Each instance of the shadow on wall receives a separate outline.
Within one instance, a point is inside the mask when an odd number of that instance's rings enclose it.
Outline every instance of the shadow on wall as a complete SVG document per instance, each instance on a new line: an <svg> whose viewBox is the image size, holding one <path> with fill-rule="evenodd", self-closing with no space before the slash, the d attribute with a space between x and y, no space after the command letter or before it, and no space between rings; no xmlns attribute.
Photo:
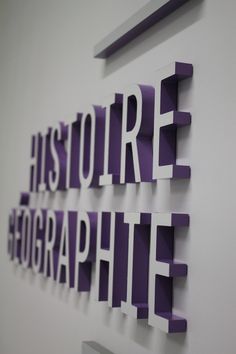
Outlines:
<svg viewBox="0 0 236 354"><path fill-rule="evenodd" d="M112 55L108 59L104 59L103 74L104 79L107 75L108 76L120 68L153 48L166 41L177 33L182 31L196 22L201 18L203 3L204 0L192 0L187 3L178 9L173 13L146 31L128 44L123 48L118 51Z"/></svg>
<svg viewBox="0 0 236 354"><path fill-rule="evenodd" d="M159 330L148 325L147 319L141 319L137 320L127 316L121 312L114 313L114 309L104 308L104 319L103 323L108 327L113 327L120 335L120 336L128 338L135 343L146 350L154 351L159 352L162 354L182 354L186 352L187 333L167 334ZM111 325L115 322L111 319L115 316L116 322L115 326Z"/></svg>
<svg viewBox="0 0 236 354"><path fill-rule="evenodd" d="M147 319L141 320L134 319L122 313L119 308L115 309L109 308L106 302L96 302L93 297L92 292L77 293L68 288L63 284L59 284L54 281L39 274L34 274L31 269L24 269L12 264L13 270L15 275L22 280L31 285L37 285L41 291L50 293L52 297L58 298L63 303L72 305L77 312L86 317L91 314L95 308L100 309L97 313L100 313L97 318L99 325L104 326L104 329L108 327L114 329L122 337L128 337L129 339L147 350L160 350L160 354L182 354L186 352L187 333L167 334L159 330L148 325ZM176 281L179 288L185 289L187 280L179 279ZM94 275L94 266L93 268L91 290L94 289L94 283L95 279ZM183 238L188 238L185 234Z"/></svg>

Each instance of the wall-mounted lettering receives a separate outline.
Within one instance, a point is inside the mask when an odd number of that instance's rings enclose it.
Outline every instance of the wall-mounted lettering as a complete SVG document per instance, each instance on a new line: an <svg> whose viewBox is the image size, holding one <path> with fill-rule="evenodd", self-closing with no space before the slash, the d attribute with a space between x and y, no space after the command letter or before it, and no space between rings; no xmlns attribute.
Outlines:
<svg viewBox="0 0 236 354"><path fill-rule="evenodd" d="M90 292L92 267L95 266L95 296L97 301L106 301L110 307L118 307L124 313L137 319L148 319L148 323L170 333L187 331L187 320L172 313L173 297L173 278L187 276L187 265L174 261L175 228L189 227L189 218L188 214L164 213L125 212L57 210L34 208L30 206L30 192L41 193L80 188L104 188L108 185L130 183L155 182L161 179L188 179L190 175L190 166L177 165L177 129L190 124L191 116L189 112L178 111L178 83L192 76L193 68L191 64L180 63L176 62L158 71L155 76L155 86L139 85L132 85L120 93L116 93L105 99L101 106L92 105L83 113L78 113L74 122L67 124L61 122L55 127L49 127L45 133L37 133L32 136L30 160L30 179L29 192L21 193L19 207L12 209L9 219L7 250L10 259L25 268L32 268L33 272L40 273L79 292Z"/></svg>

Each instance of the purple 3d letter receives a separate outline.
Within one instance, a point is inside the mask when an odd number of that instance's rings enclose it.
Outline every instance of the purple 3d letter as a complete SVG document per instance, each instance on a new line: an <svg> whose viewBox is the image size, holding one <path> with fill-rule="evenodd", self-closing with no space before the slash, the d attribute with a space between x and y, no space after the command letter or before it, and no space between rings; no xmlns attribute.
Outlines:
<svg viewBox="0 0 236 354"><path fill-rule="evenodd" d="M91 106L89 110L85 113L83 115L81 119L80 138L80 148L79 171L79 176L80 182L82 187L89 187L93 186L95 187L99 185L99 177L102 173L103 167L104 145L104 138L105 116L105 111L102 107L98 106Z"/></svg>
<svg viewBox="0 0 236 354"><path fill-rule="evenodd" d="M174 227L188 226L189 222L189 217L187 214L155 213L152 216L151 230L150 253L149 280L149 308L148 321L151 326L158 327L167 333L174 332L186 332L187 321L183 318L176 316L172 313L173 291L173 277L182 277L187 275L187 264L177 263L173 261L174 253Z"/></svg>
<svg viewBox="0 0 236 354"><path fill-rule="evenodd" d="M96 272L96 299L99 301L108 301L108 305L111 307L121 307L121 300L125 299L126 289L126 284L128 248L127 240L128 230L128 226L124 224L124 213L104 212L100 212L98 215L97 238Z"/></svg>
<svg viewBox="0 0 236 354"><path fill-rule="evenodd" d="M75 266L75 275L74 286L77 291L90 291L91 282L91 278L92 262L95 262L96 254L96 243L97 221L97 213L93 212L78 212L77 223L76 243Z"/></svg>
<svg viewBox="0 0 236 354"><path fill-rule="evenodd" d="M150 86L139 85L135 85L124 91L123 102L122 131L121 154L120 183L135 182L135 183L143 181L148 182L152 181L152 140L153 128L154 106L154 88Z"/></svg>
<svg viewBox="0 0 236 354"><path fill-rule="evenodd" d="M105 122L105 135L104 158L104 166L103 173L99 179L99 185L101 186L120 183L120 161L121 139L122 113L122 106L123 98L122 94L117 93L107 98L106 102L104 105L106 111Z"/></svg>
<svg viewBox="0 0 236 354"><path fill-rule="evenodd" d="M148 317L148 278L149 256L150 230L151 214L147 213L125 213L124 222L128 224L129 228L128 265L127 292L125 301L122 301L121 308L122 312L127 314L134 318L138 318L140 319Z"/></svg>
<svg viewBox="0 0 236 354"><path fill-rule="evenodd" d="M154 131L153 140L153 179L156 180L161 179L184 178L190 178L190 167L176 165L176 128L188 125L191 123L191 117L190 113L177 111L178 101L178 81L191 77L193 73L193 66L189 64L175 62L158 71L158 76L156 80L156 85L155 90L156 94L155 103Z"/></svg>

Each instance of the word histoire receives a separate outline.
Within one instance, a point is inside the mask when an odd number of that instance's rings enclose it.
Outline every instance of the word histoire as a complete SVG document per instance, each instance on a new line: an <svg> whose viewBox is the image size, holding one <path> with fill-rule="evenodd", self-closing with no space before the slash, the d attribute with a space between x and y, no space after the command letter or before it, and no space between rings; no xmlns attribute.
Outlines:
<svg viewBox="0 0 236 354"><path fill-rule="evenodd" d="M120 307L121 311L137 319L147 318L149 325L157 327L167 332L186 332L187 320L172 313L173 301L173 278L187 276L187 265L174 261L174 233L176 227L186 227L190 224L188 214L169 213L103 212L68 211L30 208L30 193L22 193L19 207L12 209L9 216L8 251L11 260L68 286L79 292L90 291L92 266L95 262L95 292L97 301L107 301L110 307ZM193 68L191 64L176 62L156 72L155 87L143 85L133 85L118 94L114 94L101 106L92 106L84 113L78 113L75 121L69 124L60 123L55 127L50 127L45 135L39 133L32 136L30 171L30 192L56 191L74 188L102 187L113 184L152 182L162 179L190 178L190 166L176 165L176 133L178 128L191 124L191 113L178 111L178 82L192 76Z"/></svg>

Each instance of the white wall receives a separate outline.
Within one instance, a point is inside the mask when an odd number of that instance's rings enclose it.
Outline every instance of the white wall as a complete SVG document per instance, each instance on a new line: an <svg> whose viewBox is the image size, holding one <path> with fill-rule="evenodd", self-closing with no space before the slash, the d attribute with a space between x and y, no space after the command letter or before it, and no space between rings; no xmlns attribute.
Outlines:
<svg viewBox="0 0 236 354"><path fill-rule="evenodd" d="M106 61L93 59L92 52L94 44L145 1L141 0L93 0L0 0L0 7L0 254L0 354L69 354L80 353L81 340L96 340L117 354L212 354L235 354L235 338L234 334L236 310L235 213L236 207L235 184L236 119L235 100L236 59L235 42L236 24L235 20L236 4L235 0L193 0ZM188 262L189 270L187 281L175 281L175 311L188 319L188 330L186 334L167 335L150 327L144 322L139 322L122 315L119 309L110 310L105 303L98 303L93 300L93 290L90 295L68 292L58 285L15 267L8 260L6 252L7 220L9 209L18 204L19 192L28 188L30 135L37 131L44 131L48 125L54 124L59 120L70 120L89 103L101 103L103 96L132 83L154 83L156 70L175 60L194 63L194 78L180 86L180 109L192 111L192 126L179 132L178 159L188 163L193 167L191 181L162 181L154 185L148 184L120 186L80 192L58 193L50 201L48 196L33 199L32 205L91 210L129 210L190 212L191 224L189 231L176 235L176 258Z"/></svg>

